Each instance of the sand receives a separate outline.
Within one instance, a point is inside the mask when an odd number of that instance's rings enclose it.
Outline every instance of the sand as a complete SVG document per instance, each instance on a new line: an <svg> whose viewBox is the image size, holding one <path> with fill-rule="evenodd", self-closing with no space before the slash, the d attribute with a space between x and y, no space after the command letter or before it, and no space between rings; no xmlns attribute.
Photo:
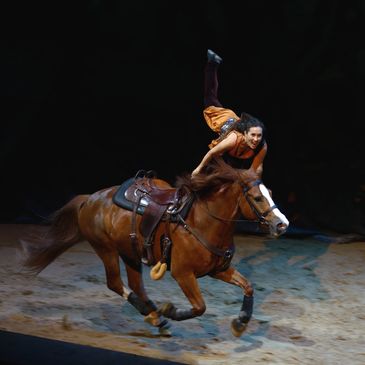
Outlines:
<svg viewBox="0 0 365 365"><path fill-rule="evenodd" d="M163 336L143 321L143 317L129 304L106 287L103 265L87 243L83 242L68 251L37 276L28 276L21 272L16 260L17 237L30 226L24 225L0 225L0 330L4 330L141 355L155 358L172 360L188 364L324 364L365 365L365 269L365 242L338 243L313 237L301 238L285 237L273 239L255 235L235 235L237 250L232 264L252 282L255 289L254 315L245 333L238 339L230 333L230 321L237 316L241 305L242 295L240 289L208 277L199 280L207 307L205 314L199 318L178 322L172 322L171 336ZM149 267L144 272L146 286L151 298L158 304L171 299L178 307L185 307L189 304L175 281L167 273L163 280L155 282L149 278Z"/></svg>

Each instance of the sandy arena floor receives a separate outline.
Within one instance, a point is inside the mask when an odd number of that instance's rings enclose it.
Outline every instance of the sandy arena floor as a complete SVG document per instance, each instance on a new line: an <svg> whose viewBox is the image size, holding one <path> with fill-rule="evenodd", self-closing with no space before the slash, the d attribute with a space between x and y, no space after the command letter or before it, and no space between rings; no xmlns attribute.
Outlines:
<svg viewBox="0 0 365 365"><path fill-rule="evenodd" d="M236 235L235 240L237 248L233 263L253 284L255 289L255 302L253 318L242 338L235 338L230 331L230 320L238 315L242 299L242 292L238 288L207 277L199 280L208 310L202 317L182 322L172 322L171 337L160 336L156 330L147 325L133 307L108 289L105 284L104 268L101 262L86 242L81 243L61 256L37 277L26 276L19 271L16 260L17 237L29 226L23 225L0 225L0 330L4 330L142 355L155 358L172 360L188 364L296 364L365 365L365 268L365 242L333 243L313 238L297 239L286 237L275 240L253 235ZM189 305L175 281L167 274L162 281L154 282L149 278L149 268L145 269L146 287L151 297L157 304L169 300L181 307Z"/></svg>

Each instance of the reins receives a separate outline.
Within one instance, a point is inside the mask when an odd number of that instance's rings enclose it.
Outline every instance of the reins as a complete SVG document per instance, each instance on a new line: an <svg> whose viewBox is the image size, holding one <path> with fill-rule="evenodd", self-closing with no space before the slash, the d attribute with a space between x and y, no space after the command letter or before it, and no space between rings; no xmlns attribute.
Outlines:
<svg viewBox="0 0 365 365"><path fill-rule="evenodd" d="M240 219L230 219L221 217L215 214L210 211L207 205L207 202L205 202L205 210L211 217L224 222L248 222L259 223L262 221L258 220ZM242 198L240 197L238 201L237 202L237 206L238 206ZM256 212L255 213L256 215Z"/></svg>
<svg viewBox="0 0 365 365"><path fill-rule="evenodd" d="M262 181L260 180L256 180L251 186L247 186L243 189L243 193L246 199L246 200L258 218L260 223L262 223L268 225L268 223L266 219L265 218L270 212L277 208L276 204L275 204L265 211L266 212L261 213L258 211L256 207L248 197L247 194L249 190L255 186L262 184Z"/></svg>
<svg viewBox="0 0 365 365"><path fill-rule="evenodd" d="M205 248L212 253L220 257L222 257L226 259L231 259L233 255L233 247L232 243L229 248L225 250L223 249L218 248L214 246L208 242L203 238L197 232L191 228L181 216L182 215L178 214L178 218L179 220L183 225L184 229L185 229L190 233L201 243L202 243Z"/></svg>
<svg viewBox="0 0 365 365"><path fill-rule="evenodd" d="M211 244L204 239L197 231L190 227L180 214L177 215L178 220L182 223L184 229L194 236L206 249L215 255L224 259L223 267L226 267L232 259L234 251L233 241L230 245L228 249L221 249ZM204 207L206 211L211 217L220 221L229 222L251 222L268 224L265 218L272 210L276 208L276 205L274 205L268 209L268 210L261 214L250 200L247 195L248 191L255 186L259 185L263 182L260 180L256 180L249 186L245 186L243 189L243 194L251 208L257 216L259 220L255 221L244 219L229 219L221 217L215 214L210 212L206 202ZM241 194L236 204L235 211L236 211L242 198ZM196 196L197 202L199 200Z"/></svg>
<svg viewBox="0 0 365 365"><path fill-rule="evenodd" d="M243 189L243 193L245 197L247 202L250 206L251 208L258 218L258 220L238 219L229 219L221 217L211 212L208 207L207 202L205 202L205 209L206 211L211 217L221 221L228 222L246 222L261 223L267 225L268 225L268 223L265 218L271 211L277 208L275 204L269 208L269 209L262 213L260 213L252 202L248 197L247 194L249 190L255 186L259 185L263 182L260 180L256 180L251 186L247 186ZM241 196L240 196L237 202L236 208L234 209L237 209L242 198Z"/></svg>
<svg viewBox="0 0 365 365"><path fill-rule="evenodd" d="M178 220L182 223L184 228L190 233L209 251L218 256L223 257L226 259L231 259L233 250L233 245L231 244L229 249L221 249L214 246L205 240L200 234L190 227L182 217L178 213ZM207 206L207 202L205 202L206 206L205 210L211 217L221 221L230 222L248 221L249 220L233 219L229 219L218 216L210 212ZM256 180L250 187L246 187L243 191L247 201L248 201L246 194L253 187L261 183L261 180ZM238 207L241 200L241 195L236 204L235 211L236 211ZM197 202L200 199L196 198ZM254 210L257 215L257 210ZM253 221L256 222L261 222L259 221ZM264 212L267 214L269 213Z"/></svg>

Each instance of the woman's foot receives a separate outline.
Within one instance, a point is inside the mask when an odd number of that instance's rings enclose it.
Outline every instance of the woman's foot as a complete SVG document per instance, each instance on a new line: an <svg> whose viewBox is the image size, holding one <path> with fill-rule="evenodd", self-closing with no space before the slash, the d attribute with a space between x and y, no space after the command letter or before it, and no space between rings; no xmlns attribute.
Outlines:
<svg viewBox="0 0 365 365"><path fill-rule="evenodd" d="M216 62L214 63L220 64L222 62L222 58L216 54L216 53L209 49L208 48L207 53L208 62Z"/></svg>

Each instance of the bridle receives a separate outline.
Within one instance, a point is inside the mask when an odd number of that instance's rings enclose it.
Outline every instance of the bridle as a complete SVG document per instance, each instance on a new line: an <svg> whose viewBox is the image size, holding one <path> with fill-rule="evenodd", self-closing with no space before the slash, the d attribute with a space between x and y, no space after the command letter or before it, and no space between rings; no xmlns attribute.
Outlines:
<svg viewBox="0 0 365 365"><path fill-rule="evenodd" d="M278 207L275 204L265 211L266 212L260 213L259 211L252 201L248 194L249 190L256 186L260 185L263 181L258 179L248 186L246 185L240 184L243 190L243 194L245 198L252 210L255 214L259 220L255 221L246 219L229 219L221 217L211 212L207 206L206 210L209 215L214 218L221 221L232 222L254 222L262 224L269 225L268 220L267 222L266 216L272 211ZM243 196L240 196L237 202L237 208L241 200Z"/></svg>
<svg viewBox="0 0 365 365"><path fill-rule="evenodd" d="M209 251L219 257L223 257L223 264L221 270L225 270L229 265L234 253L234 247L232 243L230 245L228 249L221 249L211 244L202 237L199 233L189 226L185 220L178 213L178 219L185 229L191 234ZM254 204L249 197L248 193L253 187L261 184L263 182L260 180L256 180L248 186L240 184L243 190L243 194L245 197L251 208L257 216L259 220L259 222L267 225L269 224L265 218L273 209L277 208L275 204L263 213L260 213ZM247 221L249 220L232 219L228 219L217 216L209 211L207 206L206 210L208 214L212 217L221 221L232 222ZM238 207L242 197L240 197L237 202L237 207Z"/></svg>
<svg viewBox="0 0 365 365"><path fill-rule="evenodd" d="M250 190L255 186L262 184L262 180L257 179L249 186L245 186L243 189L243 194L251 208L258 218L259 222L268 225L268 223L266 217L270 212L277 208L276 204L275 204L265 211L266 212L260 213L258 210L255 205L249 197L248 194L249 190Z"/></svg>

